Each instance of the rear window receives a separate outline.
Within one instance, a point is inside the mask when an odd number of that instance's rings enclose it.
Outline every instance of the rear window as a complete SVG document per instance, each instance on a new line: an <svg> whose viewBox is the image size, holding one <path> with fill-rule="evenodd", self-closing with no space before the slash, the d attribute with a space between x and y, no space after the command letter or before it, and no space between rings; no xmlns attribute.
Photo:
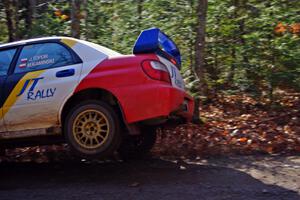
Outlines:
<svg viewBox="0 0 300 200"><path fill-rule="evenodd" d="M18 59L17 64L15 69L15 73L20 73L30 71L52 68L64 66L74 64L74 61L72 56L68 49L67 49L63 46L57 43L43 43L41 44L36 44L24 46L22 50Z"/></svg>
<svg viewBox="0 0 300 200"><path fill-rule="evenodd" d="M7 75L8 70L13 59L14 55L16 51L16 49L11 49L7 50L4 50L0 51L0 76Z"/></svg>

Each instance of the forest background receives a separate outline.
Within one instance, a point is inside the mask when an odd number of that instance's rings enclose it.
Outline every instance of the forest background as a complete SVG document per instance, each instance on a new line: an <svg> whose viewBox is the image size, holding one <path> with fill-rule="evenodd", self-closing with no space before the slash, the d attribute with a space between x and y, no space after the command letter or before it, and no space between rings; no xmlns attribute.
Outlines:
<svg viewBox="0 0 300 200"><path fill-rule="evenodd" d="M186 87L195 98L198 106L196 116L200 116L201 125L188 124L160 131L156 152L175 155L195 155L206 153L212 154L262 152L272 153L277 152L300 152L300 35L300 1L296 0L175 0L64 0L0 0L0 43L4 43L23 39L54 35L75 37L94 42L125 54L131 54L135 41L142 30L153 27L158 27L173 39L180 49L182 56L182 68L181 72L186 82ZM170 137L165 134L170 131L174 133Z"/></svg>

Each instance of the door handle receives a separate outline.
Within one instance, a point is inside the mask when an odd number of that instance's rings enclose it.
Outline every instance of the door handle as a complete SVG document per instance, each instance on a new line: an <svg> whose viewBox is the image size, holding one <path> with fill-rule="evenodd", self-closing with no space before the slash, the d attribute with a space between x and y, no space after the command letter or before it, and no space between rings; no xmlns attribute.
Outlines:
<svg viewBox="0 0 300 200"><path fill-rule="evenodd" d="M75 74L75 70L73 69L67 69L65 70L59 71L56 73L56 77L61 78L62 77L66 77L73 76Z"/></svg>

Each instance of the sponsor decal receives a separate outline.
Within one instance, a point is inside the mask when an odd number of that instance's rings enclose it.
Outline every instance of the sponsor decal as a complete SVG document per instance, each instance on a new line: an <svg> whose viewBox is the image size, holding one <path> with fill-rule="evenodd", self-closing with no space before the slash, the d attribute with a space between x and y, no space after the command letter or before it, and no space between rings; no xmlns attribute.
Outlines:
<svg viewBox="0 0 300 200"><path fill-rule="evenodd" d="M182 80L179 79L181 78L177 78L177 73L175 68L173 67L171 67L171 78L172 78L176 79L174 80L176 85L181 88L184 88L184 84Z"/></svg>
<svg viewBox="0 0 300 200"><path fill-rule="evenodd" d="M171 78L175 78L176 80L176 69L175 71L174 67L171 66Z"/></svg>
<svg viewBox="0 0 300 200"><path fill-rule="evenodd" d="M42 55L37 55L30 58L27 64L27 67L34 67L38 66L43 65L53 64L55 62L54 58L49 58L48 54L44 54ZM21 61L22 63L22 60Z"/></svg>
<svg viewBox="0 0 300 200"><path fill-rule="evenodd" d="M26 81L30 79L33 79L38 77L46 70L40 70L38 71L30 72L24 75L18 82L10 93L6 100L5 101L2 107L3 108L3 112L1 113L0 111L0 119L2 119L5 115L11 108L19 98L18 93L19 95L21 90L22 91ZM25 89L30 86L32 84L32 80L29 84L28 82L27 85ZM22 92L24 93L25 90Z"/></svg>
<svg viewBox="0 0 300 200"><path fill-rule="evenodd" d="M19 68L27 68L25 67L31 68L43 65L47 65L55 63L55 62L54 58L49 58L49 56L48 54L44 54L42 55L37 55L32 57L28 59L29 58L22 58L20 61Z"/></svg>
<svg viewBox="0 0 300 200"><path fill-rule="evenodd" d="M27 100L33 100L33 101L38 99L42 99L46 98L53 97L56 90L56 88L47 88L49 89L36 90L38 91L34 92L29 91L27 94Z"/></svg>
<svg viewBox="0 0 300 200"><path fill-rule="evenodd" d="M26 98L29 102L29 100L35 101L35 100L47 98L52 97L54 96L56 89L57 88L51 88L35 90L36 85L37 85L40 80L44 79L44 77L39 77L37 78L27 79L24 83L24 84L20 92L17 96L17 97L23 95L25 92L26 94ZM28 90L27 89L31 82L31 85L29 89ZM27 91L26 93L26 89Z"/></svg>

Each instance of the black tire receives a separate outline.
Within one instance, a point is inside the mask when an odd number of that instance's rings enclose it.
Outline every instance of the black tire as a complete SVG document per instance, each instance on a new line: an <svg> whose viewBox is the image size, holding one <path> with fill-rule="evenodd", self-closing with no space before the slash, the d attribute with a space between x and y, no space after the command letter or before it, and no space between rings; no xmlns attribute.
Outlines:
<svg viewBox="0 0 300 200"><path fill-rule="evenodd" d="M118 148L120 144L121 139L120 130L120 121L113 108L106 103L96 100L89 100L81 103L71 109L66 118L64 122L64 134L67 142L74 153L81 157L88 158L102 158L106 156L112 155ZM104 120L106 125L100 124L101 120ZM89 115L88 119L83 116ZM85 118L86 122L80 119ZM102 132L105 132L103 137ZM104 119L97 119L101 117ZM102 139L101 143L98 141ZM85 139L86 144L83 143ZM102 129L103 125L105 127Z"/></svg>
<svg viewBox="0 0 300 200"><path fill-rule="evenodd" d="M144 158L148 156L150 151L154 145L156 140L156 129L158 128L149 126L147 127L143 127L140 135L129 135L127 134L125 135L118 151L121 158L126 160L131 159L139 159Z"/></svg>

